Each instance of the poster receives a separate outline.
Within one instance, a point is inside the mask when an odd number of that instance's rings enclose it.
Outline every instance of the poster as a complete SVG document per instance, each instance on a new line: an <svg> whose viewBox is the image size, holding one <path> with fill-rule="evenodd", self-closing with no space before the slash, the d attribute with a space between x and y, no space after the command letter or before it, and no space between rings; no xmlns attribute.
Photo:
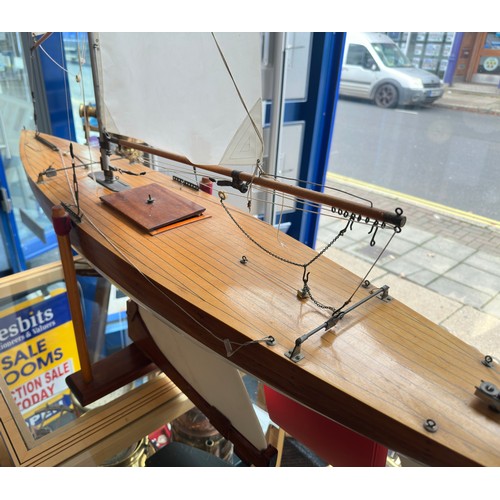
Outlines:
<svg viewBox="0 0 500 500"><path fill-rule="evenodd" d="M70 405L70 392L65 383L65 378L80 369L76 343L65 289L57 289L47 295L25 300L0 312L0 373L5 380L15 402L28 425L32 429L43 424L45 425L61 417Z"/></svg>
<svg viewBox="0 0 500 500"><path fill-rule="evenodd" d="M442 42L444 38L445 34L445 32L429 32L427 37L427 41L430 42Z"/></svg>

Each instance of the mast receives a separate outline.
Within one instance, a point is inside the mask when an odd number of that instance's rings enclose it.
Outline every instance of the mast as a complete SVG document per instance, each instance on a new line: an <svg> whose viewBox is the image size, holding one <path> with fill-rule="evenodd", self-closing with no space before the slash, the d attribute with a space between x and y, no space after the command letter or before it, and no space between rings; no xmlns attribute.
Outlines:
<svg viewBox="0 0 500 500"><path fill-rule="evenodd" d="M116 179L109 165L110 147L109 135L106 130L106 125L104 122L104 115L103 111L104 107L103 94L100 80L101 74L99 70L100 66L99 62L99 40L92 31L88 33L90 58L93 77L93 81L96 104L96 116L98 123L100 151L101 171L93 174L97 182L103 185L113 191L121 191L128 188L128 185Z"/></svg>

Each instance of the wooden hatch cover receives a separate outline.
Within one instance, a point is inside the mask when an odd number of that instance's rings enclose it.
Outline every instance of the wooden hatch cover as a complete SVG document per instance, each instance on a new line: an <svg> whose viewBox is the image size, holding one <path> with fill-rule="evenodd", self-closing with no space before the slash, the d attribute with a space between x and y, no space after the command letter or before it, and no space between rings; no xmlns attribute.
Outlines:
<svg viewBox="0 0 500 500"><path fill-rule="evenodd" d="M191 222L204 217L205 208L198 204L156 183L152 183L147 185L124 191L111 193L100 197L103 202L131 220L151 234L155 234L165 229L176 227L180 223Z"/></svg>

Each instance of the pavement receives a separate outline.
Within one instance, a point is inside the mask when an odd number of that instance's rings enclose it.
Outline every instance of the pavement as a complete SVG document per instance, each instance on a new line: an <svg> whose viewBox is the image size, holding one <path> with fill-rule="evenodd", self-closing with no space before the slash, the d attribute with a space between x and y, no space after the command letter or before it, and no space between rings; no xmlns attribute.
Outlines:
<svg viewBox="0 0 500 500"><path fill-rule="evenodd" d="M493 85L458 83L445 86L445 92L442 98L436 101L433 106L488 114L500 116L500 88Z"/></svg>
<svg viewBox="0 0 500 500"><path fill-rule="evenodd" d="M376 207L391 211L398 207L403 208L407 223L393 239L367 278L376 286L388 285L392 296L448 330L486 355L490 355L500 360L500 222L478 217L450 209L340 176L329 174L327 184L371 200ZM375 246L370 246L369 226L355 225L328 250L325 255L363 278L393 232L392 230L378 231ZM458 84L447 88L444 96L432 106L500 115L500 88L478 85ZM321 216L316 249L322 249L345 224L344 220Z"/></svg>

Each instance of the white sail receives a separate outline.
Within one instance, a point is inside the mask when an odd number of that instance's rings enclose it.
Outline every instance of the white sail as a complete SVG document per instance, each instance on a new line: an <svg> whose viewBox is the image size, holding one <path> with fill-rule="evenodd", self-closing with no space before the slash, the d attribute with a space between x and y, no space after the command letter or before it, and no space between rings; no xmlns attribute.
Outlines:
<svg viewBox="0 0 500 500"><path fill-rule="evenodd" d="M260 33L103 33L98 33L101 58L100 79L104 104L102 112L104 126L109 132L139 139L157 148L182 155L196 164L255 165L256 160L262 156L262 121L261 98ZM222 50L223 58L219 52L217 42Z"/></svg>

